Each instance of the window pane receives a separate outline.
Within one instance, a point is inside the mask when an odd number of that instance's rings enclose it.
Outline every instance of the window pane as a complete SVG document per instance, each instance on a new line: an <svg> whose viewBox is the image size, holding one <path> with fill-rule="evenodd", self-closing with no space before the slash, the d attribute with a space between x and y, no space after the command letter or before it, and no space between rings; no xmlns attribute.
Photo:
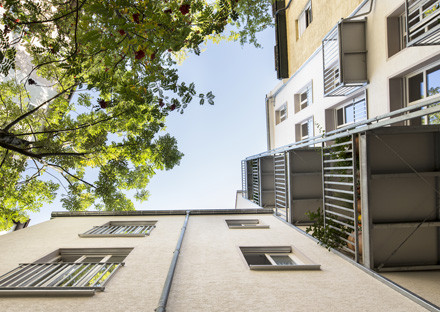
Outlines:
<svg viewBox="0 0 440 312"><path fill-rule="evenodd" d="M271 255L272 260L278 265L295 265L295 262L287 255Z"/></svg>
<svg viewBox="0 0 440 312"><path fill-rule="evenodd" d="M421 73L408 79L409 98L409 102L412 102L420 99L424 97L424 88L423 77L423 73Z"/></svg>
<svg viewBox="0 0 440 312"><path fill-rule="evenodd" d="M342 108L337 110L337 126L340 126L344 124L344 118L343 109Z"/></svg>
<svg viewBox="0 0 440 312"><path fill-rule="evenodd" d="M427 84L428 96L430 96L435 95L440 93L440 65L439 65L427 71Z"/></svg>
<svg viewBox="0 0 440 312"><path fill-rule="evenodd" d="M350 123L354 122L354 109L353 105L349 105L345 107L344 106L345 114L345 123Z"/></svg>
<svg viewBox="0 0 440 312"><path fill-rule="evenodd" d="M363 99L353 104L354 110L354 122L356 122L367 119L367 114L366 103L365 99Z"/></svg>
<svg viewBox="0 0 440 312"><path fill-rule="evenodd" d="M308 123L305 123L301 125L301 136L304 137L308 136Z"/></svg>

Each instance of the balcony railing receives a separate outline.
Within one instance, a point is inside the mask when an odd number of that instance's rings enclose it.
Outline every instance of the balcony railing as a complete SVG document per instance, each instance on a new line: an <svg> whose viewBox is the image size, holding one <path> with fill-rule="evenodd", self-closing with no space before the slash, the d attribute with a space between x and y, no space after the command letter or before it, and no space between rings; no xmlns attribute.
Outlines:
<svg viewBox="0 0 440 312"><path fill-rule="evenodd" d="M149 225L148 224L142 225L132 224L126 225L122 225L115 223L111 223L109 224L100 226L96 226L84 233L78 235L81 237L97 237L120 236L144 236L149 235L151 231L156 227L153 224Z"/></svg>
<svg viewBox="0 0 440 312"><path fill-rule="evenodd" d="M322 41L323 64L324 96L345 96L355 91L367 83L366 57L365 20L354 20L350 21L342 20L326 35Z"/></svg>
<svg viewBox="0 0 440 312"><path fill-rule="evenodd" d="M406 3L407 25L408 35L408 41L407 45L411 46L436 45L440 44L440 0L422 0L418 1L414 0L407 0Z"/></svg>
<svg viewBox="0 0 440 312"><path fill-rule="evenodd" d="M119 267L125 264L121 262L117 263L68 263L57 262L53 263L27 263L21 264L15 269L7 273L0 277L0 290L92 290L96 290L103 291L106 284Z"/></svg>

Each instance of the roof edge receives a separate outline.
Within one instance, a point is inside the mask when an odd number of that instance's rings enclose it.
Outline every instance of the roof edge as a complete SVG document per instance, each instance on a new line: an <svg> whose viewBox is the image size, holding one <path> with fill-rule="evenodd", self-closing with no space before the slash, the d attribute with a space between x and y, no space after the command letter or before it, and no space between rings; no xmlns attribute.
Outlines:
<svg viewBox="0 0 440 312"><path fill-rule="evenodd" d="M95 216L99 217L104 216L141 216L164 215L185 215L189 210L191 215L212 215L235 214L273 214L273 209L269 208L257 208L255 209L197 209L165 210L146 210L124 211L77 211L73 212L67 211L55 211L51 213L51 218L62 217L90 217Z"/></svg>

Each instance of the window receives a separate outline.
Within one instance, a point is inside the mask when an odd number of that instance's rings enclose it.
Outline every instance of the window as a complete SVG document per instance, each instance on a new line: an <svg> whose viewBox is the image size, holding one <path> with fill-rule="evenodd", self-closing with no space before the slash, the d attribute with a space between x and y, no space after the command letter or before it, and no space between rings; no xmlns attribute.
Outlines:
<svg viewBox="0 0 440 312"><path fill-rule="evenodd" d="M340 127L363 120L367 120L367 110L365 96L355 98L348 103L339 108L335 109L336 117L336 127Z"/></svg>
<svg viewBox="0 0 440 312"><path fill-rule="evenodd" d="M320 266L312 261L296 249L290 246L269 246L265 247L239 247L248 265L251 270L319 270Z"/></svg>
<svg viewBox="0 0 440 312"><path fill-rule="evenodd" d="M440 13L440 4L438 0L421 0L417 1L413 0L407 0L408 10L408 37L409 45L428 45L439 44L438 39L440 20L439 21Z"/></svg>
<svg viewBox="0 0 440 312"><path fill-rule="evenodd" d="M406 19L405 6L403 3L400 7L387 17L387 37L388 53L388 57L392 56L398 52L406 48L407 42L407 32Z"/></svg>
<svg viewBox="0 0 440 312"><path fill-rule="evenodd" d="M301 123L296 125L296 135L297 141L306 139L314 136L313 117L312 117Z"/></svg>
<svg viewBox="0 0 440 312"><path fill-rule="evenodd" d="M421 99L426 98L440 94L440 64L436 65L432 65L418 72L412 74L407 77L406 80L408 104L410 105L414 102ZM439 124L439 119L438 114L432 114L428 116L422 117L422 124Z"/></svg>
<svg viewBox="0 0 440 312"><path fill-rule="evenodd" d="M308 26L311 24L312 20L312 10L311 1L309 1L302 12L298 18L297 23L297 35L298 39L302 36Z"/></svg>
<svg viewBox="0 0 440 312"><path fill-rule="evenodd" d="M257 219L228 219L230 220L225 220L227 224L230 229L244 229L242 228L249 229L256 229L254 228L261 229L265 229L269 228L269 225L260 224L262 223Z"/></svg>
<svg viewBox="0 0 440 312"><path fill-rule="evenodd" d="M295 112L299 112L299 111L304 109L312 104L313 100L312 83L308 85L302 90L297 94L296 93L294 97L295 101Z"/></svg>
<svg viewBox="0 0 440 312"><path fill-rule="evenodd" d="M281 106L281 107L276 110L276 124L278 124L287 119L287 103L286 103Z"/></svg>
<svg viewBox="0 0 440 312"><path fill-rule="evenodd" d="M78 235L81 237L124 237L128 236L135 237L143 237L149 235L151 231L155 228L156 221L112 221L100 226L96 226L84 233Z"/></svg>
<svg viewBox="0 0 440 312"><path fill-rule="evenodd" d="M0 290L16 291L43 290L55 291L76 290L81 290L83 294L93 295L96 290L103 291L106 284L117 270L124 265L123 261L133 248L89 248L87 249L59 249L32 263L22 263L15 269L7 273L0 278Z"/></svg>

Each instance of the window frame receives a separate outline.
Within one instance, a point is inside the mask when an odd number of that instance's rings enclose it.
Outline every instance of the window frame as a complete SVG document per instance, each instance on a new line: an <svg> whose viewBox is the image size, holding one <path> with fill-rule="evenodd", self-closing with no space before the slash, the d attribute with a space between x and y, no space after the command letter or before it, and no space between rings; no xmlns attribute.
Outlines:
<svg viewBox="0 0 440 312"><path fill-rule="evenodd" d="M286 120L287 120L288 116L288 106L286 101L284 104L283 104L275 110L275 124L277 125L281 123Z"/></svg>
<svg viewBox="0 0 440 312"><path fill-rule="evenodd" d="M334 117L335 129L343 128L344 127L348 125L353 124L359 121L366 120L368 119L368 105L366 92L365 92L361 95L359 95L351 98L347 101L344 101L344 103L334 108ZM364 119L356 120L355 118L356 104L361 102L364 101L365 103L365 113L366 115ZM353 121L350 122L346 122L346 108L350 106L354 107L353 108ZM342 110L342 117L344 122L341 124L339 124L338 111L339 111Z"/></svg>
<svg viewBox="0 0 440 312"><path fill-rule="evenodd" d="M250 270L320 270L321 265L314 262L296 248L292 246L240 246L239 249L245 264L247 265ZM245 255L257 255L266 257L270 264L253 264L248 262ZM291 259L293 264L289 265L277 264L272 258L272 256L282 256L287 256Z"/></svg>
<svg viewBox="0 0 440 312"><path fill-rule="evenodd" d="M299 90L299 92L294 94L295 109L295 113L297 113L305 109L313 104L313 83L311 80L306 86ZM305 99L303 101L302 99L303 95L305 95Z"/></svg>
<svg viewBox="0 0 440 312"><path fill-rule="evenodd" d="M103 224L99 226L93 226L92 228L81 234L78 234L79 237L86 238L111 237L142 237L149 236L151 232L156 226L157 220L152 220L138 221L140 220L132 221L127 221L110 221ZM126 227L129 233L124 233L117 229L118 226L122 228ZM116 227L116 229L112 230L111 233L107 233L106 229L110 229L112 227ZM142 227L146 228L143 231Z"/></svg>
<svg viewBox="0 0 440 312"><path fill-rule="evenodd" d="M309 0L302 11L301 12L296 21L297 29L297 39L301 38L307 29L313 21L312 2L313 1Z"/></svg>
<svg viewBox="0 0 440 312"><path fill-rule="evenodd" d="M229 229L266 229L270 228L270 226L262 223L259 219L225 219L225 221Z"/></svg>
<svg viewBox="0 0 440 312"><path fill-rule="evenodd" d="M134 248L129 248L61 248L54 251L31 263L20 263L18 267L4 274L0 278L0 294L7 295L41 295L43 296L60 294L79 295L85 295L90 296L95 294L95 291L104 291L107 284L117 271L125 264L124 260ZM103 257L99 262L83 262L89 257ZM124 257L119 261L108 262L113 257ZM68 260L72 256L77 258L73 262Z"/></svg>
<svg viewBox="0 0 440 312"><path fill-rule="evenodd" d="M429 95L428 84L428 71L436 67L440 67L440 62L434 62L417 70L412 72L404 77L405 100L406 106L416 105L420 100L425 100L431 97L438 96L440 93L438 94ZM423 95L418 99L410 102L410 93L409 80L414 77L419 75L422 74L423 80ZM422 124L428 125L433 124L437 123L430 123L429 116L424 116L420 118L422 119Z"/></svg>
<svg viewBox="0 0 440 312"><path fill-rule="evenodd" d="M313 116L311 116L299 124L299 132L300 130L299 136L300 140L304 140L310 138L314 136L314 125L313 120L314 120ZM307 135L304 135L303 132L303 126L306 125L307 129ZM312 134L308 133L310 132L310 127L312 131ZM308 124L311 123L311 125Z"/></svg>

